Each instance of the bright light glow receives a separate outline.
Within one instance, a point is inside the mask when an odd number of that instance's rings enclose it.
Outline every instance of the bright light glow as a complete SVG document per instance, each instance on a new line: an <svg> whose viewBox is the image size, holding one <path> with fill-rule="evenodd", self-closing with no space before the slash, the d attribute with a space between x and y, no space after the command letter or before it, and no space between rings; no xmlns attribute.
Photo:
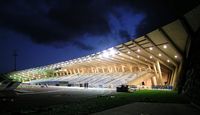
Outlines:
<svg viewBox="0 0 200 115"><path fill-rule="evenodd" d="M138 56L137 54L137 58L140 58L139 54Z"/></svg>
<svg viewBox="0 0 200 115"><path fill-rule="evenodd" d="M176 55L173 57L178 58L178 56Z"/></svg>
<svg viewBox="0 0 200 115"><path fill-rule="evenodd" d="M150 59L154 58L152 57L154 56L150 56Z"/></svg>
<svg viewBox="0 0 200 115"><path fill-rule="evenodd" d="M109 52L105 51L104 51L102 55L103 57L108 58L109 56Z"/></svg>
<svg viewBox="0 0 200 115"><path fill-rule="evenodd" d="M153 50L152 46L151 48L150 46L149 50Z"/></svg>
<svg viewBox="0 0 200 115"><path fill-rule="evenodd" d="M130 59L133 59L133 57L130 57Z"/></svg>
<svg viewBox="0 0 200 115"><path fill-rule="evenodd" d="M158 56L161 57L163 55L159 53Z"/></svg>
<svg viewBox="0 0 200 115"><path fill-rule="evenodd" d="M137 49L137 52L140 52L140 49Z"/></svg>
<svg viewBox="0 0 200 115"><path fill-rule="evenodd" d="M126 52L129 54L130 54L130 51Z"/></svg>
<svg viewBox="0 0 200 115"><path fill-rule="evenodd" d="M169 58L167 61L168 62L170 62Z"/></svg>
<svg viewBox="0 0 200 115"><path fill-rule="evenodd" d="M166 49L167 47L167 45L163 45L163 48Z"/></svg>
<svg viewBox="0 0 200 115"><path fill-rule="evenodd" d="M114 48L110 48L109 50L109 54L113 56L113 55L117 54L117 52Z"/></svg>
<svg viewBox="0 0 200 115"><path fill-rule="evenodd" d="M108 58L110 56L115 56L113 55L117 54L117 52L114 48L110 48L110 49L103 51L103 52L102 56L106 58Z"/></svg>

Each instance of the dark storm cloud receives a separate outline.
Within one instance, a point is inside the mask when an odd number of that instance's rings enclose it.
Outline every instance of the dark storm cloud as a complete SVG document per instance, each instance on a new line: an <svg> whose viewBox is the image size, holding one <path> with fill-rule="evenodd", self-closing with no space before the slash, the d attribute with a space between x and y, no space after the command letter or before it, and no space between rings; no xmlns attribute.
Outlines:
<svg viewBox="0 0 200 115"><path fill-rule="evenodd" d="M36 0L32 1L24 0L8 0L10 1L4 0L6 1L0 1L0 26L8 30L18 32L25 35L29 38L36 43L43 44L52 45L56 47L65 47L65 44L72 43L80 48L87 50L91 50L93 48L91 44L86 43L87 41L82 42L76 39L81 39L85 33L96 36L106 36L111 33L115 30L117 32L113 33L118 35L122 41L126 41L131 39L129 38L133 36L131 32L133 28L130 26L136 26L137 34L143 34L151 30L153 25L157 25L157 28L161 22L166 21L166 19L170 14L174 7L172 2L165 2L158 0L147 1L137 0L72 0ZM136 16L134 20L134 18L135 14L143 12L147 15L142 21L137 21ZM119 21L118 27L115 22L112 27L110 24L114 21L108 19L109 15L112 15L115 19ZM174 19L176 12L172 12L174 13L168 20ZM131 24L135 20L136 23ZM165 6L168 4L169 8Z"/></svg>
<svg viewBox="0 0 200 115"><path fill-rule="evenodd" d="M122 38L125 38L127 42L128 41L131 39L130 33L129 35L128 31L124 30L120 30L119 32L119 36Z"/></svg>
<svg viewBox="0 0 200 115"><path fill-rule="evenodd" d="M51 44L62 42L69 42L74 41L75 38L80 38L83 34L88 33L95 36L100 35L104 35L109 34L112 28L109 25L107 16L108 12L112 12L113 8L118 6L123 7L127 7L129 3L122 0L102 0L98 1L94 0L47 0L49 1L41 0L28 1L26 0L20 0L18 1L12 0L10 1L0 1L0 26L8 29L9 30L18 32L28 36L33 42L43 44L48 44L53 45ZM80 48L87 49L91 49L83 47L84 43L75 43L75 45L80 45ZM117 18L117 13L113 12ZM88 44L84 46L89 46Z"/></svg>
<svg viewBox="0 0 200 115"><path fill-rule="evenodd" d="M81 49L86 50L94 50L95 48L91 46L78 41L74 41L73 44L77 46Z"/></svg>

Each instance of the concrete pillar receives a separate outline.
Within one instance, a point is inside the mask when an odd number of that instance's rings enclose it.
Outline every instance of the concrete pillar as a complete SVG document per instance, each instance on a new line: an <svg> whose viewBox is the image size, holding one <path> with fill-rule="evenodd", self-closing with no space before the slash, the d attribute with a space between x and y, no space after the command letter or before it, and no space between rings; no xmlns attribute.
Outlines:
<svg viewBox="0 0 200 115"><path fill-rule="evenodd" d="M105 67L101 67L103 73L105 73L104 68Z"/></svg>
<svg viewBox="0 0 200 115"><path fill-rule="evenodd" d="M122 72L125 72L125 68L124 70L125 66L123 65L121 65Z"/></svg>
<svg viewBox="0 0 200 115"><path fill-rule="evenodd" d="M153 77L152 78L152 85L157 85L157 81L155 76Z"/></svg>
<svg viewBox="0 0 200 115"><path fill-rule="evenodd" d="M160 81L159 77L156 66L154 63L153 66L156 77L157 84L161 84Z"/></svg>
<svg viewBox="0 0 200 115"><path fill-rule="evenodd" d="M133 72L132 67L130 64L129 67L130 72Z"/></svg>
<svg viewBox="0 0 200 115"><path fill-rule="evenodd" d="M80 74L80 70L81 69L77 68L77 73Z"/></svg>
<svg viewBox="0 0 200 115"><path fill-rule="evenodd" d="M116 73L117 71L118 73L117 68L114 64L114 70Z"/></svg>
<svg viewBox="0 0 200 115"><path fill-rule="evenodd" d="M65 69L66 75L68 75L68 71L69 70Z"/></svg>
<svg viewBox="0 0 200 115"><path fill-rule="evenodd" d="M174 86L176 85L175 82L177 75L178 67L175 67L175 69L173 73L173 75L171 79L171 85Z"/></svg>
<svg viewBox="0 0 200 115"><path fill-rule="evenodd" d="M73 74L70 68L69 71L70 75L72 75Z"/></svg>
<svg viewBox="0 0 200 115"><path fill-rule="evenodd" d="M162 74L159 61L156 61L156 66L158 70L159 78L162 86L163 85L164 85L162 78Z"/></svg>
<svg viewBox="0 0 200 115"><path fill-rule="evenodd" d="M82 68L80 70L82 75L83 73L84 75L84 69Z"/></svg>
<svg viewBox="0 0 200 115"><path fill-rule="evenodd" d="M112 73L113 72L113 68L110 66L107 67L109 73Z"/></svg>

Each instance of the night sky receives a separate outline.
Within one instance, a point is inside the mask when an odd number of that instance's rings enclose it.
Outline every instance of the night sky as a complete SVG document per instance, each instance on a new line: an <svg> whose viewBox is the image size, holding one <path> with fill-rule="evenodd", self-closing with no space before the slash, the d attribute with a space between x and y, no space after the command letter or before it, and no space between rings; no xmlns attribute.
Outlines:
<svg viewBox="0 0 200 115"><path fill-rule="evenodd" d="M122 43L134 38L138 37L157 28L157 27L165 25L183 15L187 11L191 9L200 0L190 0L190 2L178 3L180 2L170 1L165 2L162 0L16 0L1 0L0 3L0 73L3 73L13 71L14 67L14 60L13 53L15 49L18 53L17 60L17 70L19 70L55 63L91 54Z"/></svg>

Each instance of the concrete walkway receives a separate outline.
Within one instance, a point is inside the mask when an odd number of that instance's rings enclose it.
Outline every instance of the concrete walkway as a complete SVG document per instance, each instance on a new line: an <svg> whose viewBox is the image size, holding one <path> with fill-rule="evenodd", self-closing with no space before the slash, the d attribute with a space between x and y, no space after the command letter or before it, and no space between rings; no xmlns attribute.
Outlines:
<svg viewBox="0 0 200 115"><path fill-rule="evenodd" d="M196 109L196 108L189 104L181 104L157 103L149 103L141 102L138 102L134 103L122 106L107 110L98 113L92 114L95 115L200 115L200 110Z"/></svg>

